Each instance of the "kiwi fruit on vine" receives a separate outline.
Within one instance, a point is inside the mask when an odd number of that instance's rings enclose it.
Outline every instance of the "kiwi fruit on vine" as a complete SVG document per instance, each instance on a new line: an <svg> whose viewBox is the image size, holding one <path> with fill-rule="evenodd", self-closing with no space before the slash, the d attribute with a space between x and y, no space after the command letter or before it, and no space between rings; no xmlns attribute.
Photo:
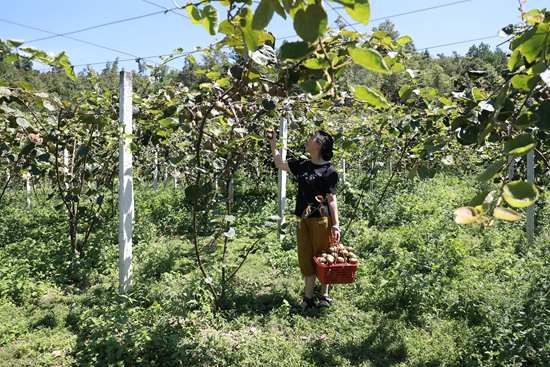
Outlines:
<svg viewBox="0 0 550 367"><path fill-rule="evenodd" d="M216 101L214 104L214 108L219 111L224 109L224 103L220 101Z"/></svg>
<svg viewBox="0 0 550 367"><path fill-rule="evenodd" d="M269 85L268 86L265 82L263 85L262 83L262 91L265 93L269 93L270 90Z"/></svg>
<svg viewBox="0 0 550 367"><path fill-rule="evenodd" d="M195 115L197 119L202 120L204 117L203 113L201 111L197 111Z"/></svg>
<svg viewBox="0 0 550 367"><path fill-rule="evenodd" d="M214 151L218 148L216 146L212 141L208 140L204 142L204 146L203 146L205 150Z"/></svg>

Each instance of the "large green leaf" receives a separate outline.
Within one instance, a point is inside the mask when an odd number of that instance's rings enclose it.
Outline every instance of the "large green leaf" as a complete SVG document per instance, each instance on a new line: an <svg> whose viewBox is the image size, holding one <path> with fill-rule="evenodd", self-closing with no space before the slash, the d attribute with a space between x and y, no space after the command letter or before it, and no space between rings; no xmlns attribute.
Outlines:
<svg viewBox="0 0 550 367"><path fill-rule="evenodd" d="M14 39L8 39L7 41L7 45L11 47L17 48L23 44L24 42L24 40Z"/></svg>
<svg viewBox="0 0 550 367"><path fill-rule="evenodd" d="M536 123L537 128L544 129L550 132L550 100L546 99L541 102L530 107L528 110L537 114L540 120Z"/></svg>
<svg viewBox="0 0 550 367"><path fill-rule="evenodd" d="M323 36L326 31L328 22L328 18L326 13L322 6L315 4L310 4L305 10L301 9L297 11L294 20L294 28L299 36L305 41L310 42L314 42L319 38Z"/></svg>
<svg viewBox="0 0 550 367"><path fill-rule="evenodd" d="M509 58L507 63L508 67L509 70L512 71L524 64L524 62L520 49L515 49L512 53Z"/></svg>
<svg viewBox="0 0 550 367"><path fill-rule="evenodd" d="M480 193L470 200L470 201L467 206L471 207L475 207L477 209L481 211L486 211L494 200L496 191L495 190L489 191L491 190L485 190Z"/></svg>
<svg viewBox="0 0 550 367"><path fill-rule="evenodd" d="M280 59L287 61L298 61L305 58L314 52L315 48L310 46L307 42L300 41L298 42L288 42L283 44L280 49Z"/></svg>
<svg viewBox="0 0 550 367"><path fill-rule="evenodd" d="M216 35L218 31L219 21L218 12L215 7L211 5L206 5L201 11L201 23L208 31L210 35Z"/></svg>
<svg viewBox="0 0 550 367"><path fill-rule="evenodd" d="M512 79L512 84L514 88L523 90L524 91L529 92L537 84L539 80L538 76L529 75L521 74L516 74Z"/></svg>
<svg viewBox="0 0 550 367"><path fill-rule="evenodd" d="M464 145L468 145L473 144L478 142L478 137L480 133L479 128L476 126L469 125L462 127L458 130L457 135L458 142Z"/></svg>
<svg viewBox="0 0 550 367"><path fill-rule="evenodd" d="M527 112L520 115L517 119L515 124L516 128L521 129L522 129L529 127L537 125L536 124L539 120L539 114L538 116L535 112L527 111Z"/></svg>
<svg viewBox="0 0 550 367"><path fill-rule="evenodd" d="M188 12L190 20L192 21L193 25L196 25L200 23L201 21L201 14L199 10L196 6L188 5L186 7L186 11Z"/></svg>
<svg viewBox="0 0 550 367"><path fill-rule="evenodd" d="M303 63L304 66L310 69L325 69L330 67L330 64L328 60L324 58L310 58Z"/></svg>
<svg viewBox="0 0 550 367"><path fill-rule="evenodd" d="M346 11L354 20L362 23L366 26L369 22L370 18L370 5L368 0L354 0L351 5L344 2L340 2L344 5Z"/></svg>
<svg viewBox="0 0 550 367"><path fill-rule="evenodd" d="M456 209L454 212L455 218L455 222L458 224L467 224L475 222L482 215L473 207L463 207Z"/></svg>
<svg viewBox="0 0 550 367"><path fill-rule="evenodd" d="M486 181L490 179L496 175L502 168L505 162L505 160L503 159L499 159L498 161L494 163L489 166L480 174L476 177L476 180L482 182Z"/></svg>
<svg viewBox="0 0 550 367"><path fill-rule="evenodd" d="M199 199L202 195L202 190L200 186L196 185L191 185L185 188L185 194L186 200L191 201L195 201Z"/></svg>
<svg viewBox="0 0 550 367"><path fill-rule="evenodd" d="M321 79L317 80L310 79L300 84L300 88L306 93L306 97L310 100L315 100L320 98L326 95L332 88L333 84Z"/></svg>
<svg viewBox="0 0 550 367"><path fill-rule="evenodd" d="M534 149L536 145L536 141L532 138L531 134L523 134L516 137L512 140L506 143L503 151L506 154L517 157L523 156Z"/></svg>
<svg viewBox="0 0 550 367"><path fill-rule="evenodd" d="M349 49L349 53L355 63L364 67L370 70L378 72L385 74L390 74L391 72L390 68L387 66L382 57L377 51L370 49L365 49L354 46Z"/></svg>
<svg viewBox="0 0 550 367"><path fill-rule="evenodd" d="M412 38L410 36L406 35L397 39L396 42L397 44L402 45L406 44L412 41Z"/></svg>
<svg viewBox="0 0 550 367"><path fill-rule="evenodd" d="M547 51L550 46L550 37L548 37L549 30L550 26L550 22L548 22L539 24L533 28L523 34L521 44L518 46L527 62L531 63L539 58L544 47Z"/></svg>
<svg viewBox="0 0 550 367"><path fill-rule="evenodd" d="M361 100L366 102L376 108L386 109L390 107L389 105L381 93L371 88L359 85L354 86L354 90L355 89L354 93L355 97Z"/></svg>
<svg viewBox="0 0 550 367"><path fill-rule="evenodd" d="M277 0L261 0L260 4L259 4L254 13L252 24L252 29L257 30L262 30L267 27L271 20L275 11L284 18L286 19L286 14L279 1Z"/></svg>
<svg viewBox="0 0 550 367"><path fill-rule="evenodd" d="M4 57L3 61L7 63L12 63L19 60L20 58L19 54L9 54Z"/></svg>
<svg viewBox="0 0 550 367"><path fill-rule="evenodd" d="M245 44L247 50L246 55L249 55L254 52L257 51L261 43L260 40L262 31L254 30L252 26L253 18L253 14L251 10L247 8L243 8L240 13L240 20L239 18L240 27Z"/></svg>
<svg viewBox="0 0 550 367"><path fill-rule="evenodd" d="M538 191L536 187L527 182L523 181L515 181L507 184L503 187L503 197L507 203L511 206L520 208L529 206L533 204L538 198Z"/></svg>

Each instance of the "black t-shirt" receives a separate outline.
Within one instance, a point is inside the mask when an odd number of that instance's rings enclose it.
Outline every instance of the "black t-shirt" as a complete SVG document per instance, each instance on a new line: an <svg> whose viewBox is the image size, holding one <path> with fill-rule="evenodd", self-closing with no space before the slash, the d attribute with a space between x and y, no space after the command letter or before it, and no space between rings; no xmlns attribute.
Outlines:
<svg viewBox="0 0 550 367"><path fill-rule="evenodd" d="M309 160L298 160L287 162L291 171L298 178L298 192L295 213L297 216L301 217L309 204L312 211L318 207L320 203L316 199L316 195L320 195L324 198L322 207L310 214L311 217L325 216L330 215L326 194L336 194L338 185L338 174L332 164L328 163L320 165L314 164Z"/></svg>

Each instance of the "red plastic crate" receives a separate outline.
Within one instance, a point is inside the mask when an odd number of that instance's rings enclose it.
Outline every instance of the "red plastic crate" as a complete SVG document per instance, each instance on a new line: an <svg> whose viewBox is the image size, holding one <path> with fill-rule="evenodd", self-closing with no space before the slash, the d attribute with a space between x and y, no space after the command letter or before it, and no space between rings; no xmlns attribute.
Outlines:
<svg viewBox="0 0 550 367"><path fill-rule="evenodd" d="M319 280L322 284L347 284L355 282L355 276L357 268L359 263L354 264L346 263L323 264L317 261L317 256L312 257L314 258L316 269L316 275Z"/></svg>

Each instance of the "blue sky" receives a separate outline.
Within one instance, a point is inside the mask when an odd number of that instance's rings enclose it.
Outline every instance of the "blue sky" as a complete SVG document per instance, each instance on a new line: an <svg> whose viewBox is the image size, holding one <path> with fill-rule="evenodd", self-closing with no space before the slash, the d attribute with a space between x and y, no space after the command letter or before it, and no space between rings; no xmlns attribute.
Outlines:
<svg viewBox="0 0 550 367"><path fill-rule="evenodd" d="M28 0L24 1L0 0L3 4L0 16L0 39L23 39L30 45L49 52L65 51L78 72L84 68L87 63L99 71L108 62L119 58L121 66L128 70L137 69L136 57L146 58L150 62L160 62L157 56L168 54L180 46L186 52L194 51L196 46L205 47L216 41L216 37L211 37L201 25L193 25L183 10L164 11L175 8L172 0ZM385 19L390 19L402 35L410 35L418 49L428 49L432 57L438 54L451 55L453 51L464 55L471 46L483 42L489 44L492 50L507 39L495 37L499 29L511 23L519 23L519 0L419 0L415 1L381 0L371 0L371 22L366 26L353 21L337 3L323 2L329 16L329 25L333 26L338 14L343 15L355 30L367 33ZM282 21L276 14L268 29L279 39L277 45L281 44L283 38L292 41L298 39L291 23ZM523 4L524 10L541 9L550 5L548 0L528 0ZM112 24L71 34L68 33L108 23ZM182 60L169 64L175 68L182 68ZM506 43L500 46L504 50L509 49ZM64 33L67 37L55 36ZM38 69L48 69L39 65Z"/></svg>

